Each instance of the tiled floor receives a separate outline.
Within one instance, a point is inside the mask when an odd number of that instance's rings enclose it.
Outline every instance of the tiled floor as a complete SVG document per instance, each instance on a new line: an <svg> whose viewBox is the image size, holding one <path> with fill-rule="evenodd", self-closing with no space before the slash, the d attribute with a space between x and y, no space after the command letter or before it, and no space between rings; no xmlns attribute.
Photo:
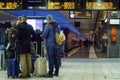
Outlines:
<svg viewBox="0 0 120 80"><path fill-rule="evenodd" d="M92 59L84 58L80 59L76 58L78 59L71 58L65 59L67 58L63 58L62 61L62 65L60 69L60 72L59 77L48 78L38 77L33 76L32 78L22 79L7 78L7 75L5 70L1 70L0 73L0 80L120 80L120 58L100 58Z"/></svg>
<svg viewBox="0 0 120 80"><path fill-rule="evenodd" d="M38 77L34 77L26 79L22 79L24 80L120 80L120 59L114 58L116 59L111 59L111 58L109 59L62 59L62 67L60 69L60 73L59 77L49 78L45 79L47 78ZM22 80L20 79L16 79L10 78L8 79L6 73L7 72L3 70L1 71L0 72L0 80Z"/></svg>

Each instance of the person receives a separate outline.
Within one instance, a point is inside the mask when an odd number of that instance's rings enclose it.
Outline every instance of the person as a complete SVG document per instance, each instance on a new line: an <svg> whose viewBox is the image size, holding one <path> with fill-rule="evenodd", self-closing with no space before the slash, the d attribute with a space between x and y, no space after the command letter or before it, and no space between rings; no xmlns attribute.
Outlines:
<svg viewBox="0 0 120 80"><path fill-rule="evenodd" d="M4 44L6 49L7 46L9 41L8 40L8 34L10 29L8 28L6 28L5 33L5 44Z"/></svg>
<svg viewBox="0 0 120 80"><path fill-rule="evenodd" d="M20 57L20 62L22 70L21 75L19 77L25 78L28 77L32 77L30 76L31 68L31 56L30 52L31 48L30 46L31 38L34 37L35 33L32 26L30 25L26 22L27 20L27 16L23 15L21 18L21 22L17 27L17 31L14 37L15 37L16 43L16 53L18 53Z"/></svg>
<svg viewBox="0 0 120 80"><path fill-rule="evenodd" d="M38 50L37 48L37 52L41 57L41 43L43 40L41 37L41 33L40 29L36 29L36 38L37 46Z"/></svg>
<svg viewBox="0 0 120 80"><path fill-rule="evenodd" d="M48 78L52 78L54 74L54 76L59 76L59 51L58 53L59 45L55 42L55 38L54 34L55 34L54 30L59 33L60 33L60 27L58 27L58 23L54 21L52 16L53 15L49 14L46 16L47 24L46 23L45 28L41 36L44 40L45 39L46 46L47 50L47 54L49 66L49 70L46 76ZM55 68L55 72L54 70Z"/></svg>
<svg viewBox="0 0 120 80"><path fill-rule="evenodd" d="M16 33L16 26L20 24L21 22L21 18L19 18L16 22L14 26L10 28L8 35L8 40L10 44L10 45L13 49L15 46L14 34Z"/></svg>
<svg viewBox="0 0 120 80"><path fill-rule="evenodd" d="M15 53L14 55L15 51L15 42L14 35L16 32L16 26L20 24L21 23L21 19L19 18L16 22L14 26L13 26L9 29L8 36L7 35L8 42L5 52L5 58L15 58Z"/></svg>

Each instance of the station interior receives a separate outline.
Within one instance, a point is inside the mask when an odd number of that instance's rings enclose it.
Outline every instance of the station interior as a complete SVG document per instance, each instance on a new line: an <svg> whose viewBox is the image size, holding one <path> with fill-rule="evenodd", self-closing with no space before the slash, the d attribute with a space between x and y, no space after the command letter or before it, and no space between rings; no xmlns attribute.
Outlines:
<svg viewBox="0 0 120 80"><path fill-rule="evenodd" d="M34 30L40 29L42 33L46 24L46 15L51 14L56 22L59 24L64 33L66 37L66 40L64 46L64 52L67 54L61 54L61 60L62 64L60 70L60 75L59 77L55 77L51 79L47 79L42 77L35 77L33 76L32 78L24 79L22 80L120 80L120 59L119 61L120 55L120 5L120 1L118 0L25 0L27 1L21 0L15 0L14 6L12 6L13 2L12 0L10 1L4 1L0 0L0 50L0 54L4 54L4 50L6 43L6 37L7 37L6 33L7 29L11 28L14 25L18 18L22 16L22 15L26 15L28 19L27 18L27 23L31 25L32 25ZM7 75L7 69L6 65L3 61L7 61L5 59L4 60L0 62L0 80L19 80L15 78L8 78ZM3 3L7 3L12 2L8 5ZM0 55L0 60L2 60L2 56Z"/></svg>

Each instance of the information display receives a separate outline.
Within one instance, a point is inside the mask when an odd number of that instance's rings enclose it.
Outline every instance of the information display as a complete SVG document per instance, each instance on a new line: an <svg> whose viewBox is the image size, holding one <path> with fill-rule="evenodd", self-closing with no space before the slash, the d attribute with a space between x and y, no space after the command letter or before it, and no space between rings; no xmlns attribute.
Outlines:
<svg viewBox="0 0 120 80"><path fill-rule="evenodd" d="M35 6L36 9L41 9L41 7L46 6L46 2L47 4L46 0L0 0L0 9L29 9L29 7L31 7L30 10L32 8L33 10Z"/></svg>
<svg viewBox="0 0 120 80"><path fill-rule="evenodd" d="M0 0L0 9L39 9L54 10L84 10L82 9L87 10L113 10L120 9L120 1L118 0L114 1L108 0L101 1L103 0L98 1L100 0Z"/></svg>
<svg viewBox="0 0 120 80"><path fill-rule="evenodd" d="M0 9L22 9L22 2L21 1L17 1L5 2L0 1Z"/></svg>
<svg viewBox="0 0 120 80"><path fill-rule="evenodd" d="M81 7L80 8L80 3L74 2L48 2L48 9L51 10L58 10L56 9L63 10L71 10L80 9ZM76 7L76 5L77 5L77 6Z"/></svg>
<svg viewBox="0 0 120 80"><path fill-rule="evenodd" d="M69 11L69 16L71 19L75 19L86 18L84 19L92 18L92 11Z"/></svg>
<svg viewBox="0 0 120 80"><path fill-rule="evenodd" d="M120 19L110 19L109 24L120 24Z"/></svg>

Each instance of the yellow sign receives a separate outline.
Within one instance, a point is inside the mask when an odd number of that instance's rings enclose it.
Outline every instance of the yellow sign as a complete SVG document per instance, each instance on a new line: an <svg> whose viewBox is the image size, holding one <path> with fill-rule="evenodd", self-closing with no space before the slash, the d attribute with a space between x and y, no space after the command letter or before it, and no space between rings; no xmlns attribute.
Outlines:
<svg viewBox="0 0 120 80"><path fill-rule="evenodd" d="M84 18L89 19L87 18L92 18L92 11L70 11L70 18L74 18L72 19L77 18L75 19L79 18L77 19L81 18Z"/></svg>
<svg viewBox="0 0 120 80"><path fill-rule="evenodd" d="M75 2L64 2L64 9L75 9Z"/></svg>
<svg viewBox="0 0 120 80"><path fill-rule="evenodd" d="M61 5L60 2L49 2L48 5L48 9L61 9Z"/></svg>
<svg viewBox="0 0 120 80"><path fill-rule="evenodd" d="M59 9L59 10L62 9L60 10L66 9L64 10L69 9L75 9L75 2L48 2L48 9L56 9L54 10Z"/></svg>
<svg viewBox="0 0 120 80"><path fill-rule="evenodd" d="M106 10L112 9L116 9L118 8L113 6L113 2L86 2L86 9L94 9L99 10L108 9Z"/></svg>
<svg viewBox="0 0 120 80"><path fill-rule="evenodd" d="M20 2L0 2L0 9L19 9L21 7L22 3Z"/></svg>

